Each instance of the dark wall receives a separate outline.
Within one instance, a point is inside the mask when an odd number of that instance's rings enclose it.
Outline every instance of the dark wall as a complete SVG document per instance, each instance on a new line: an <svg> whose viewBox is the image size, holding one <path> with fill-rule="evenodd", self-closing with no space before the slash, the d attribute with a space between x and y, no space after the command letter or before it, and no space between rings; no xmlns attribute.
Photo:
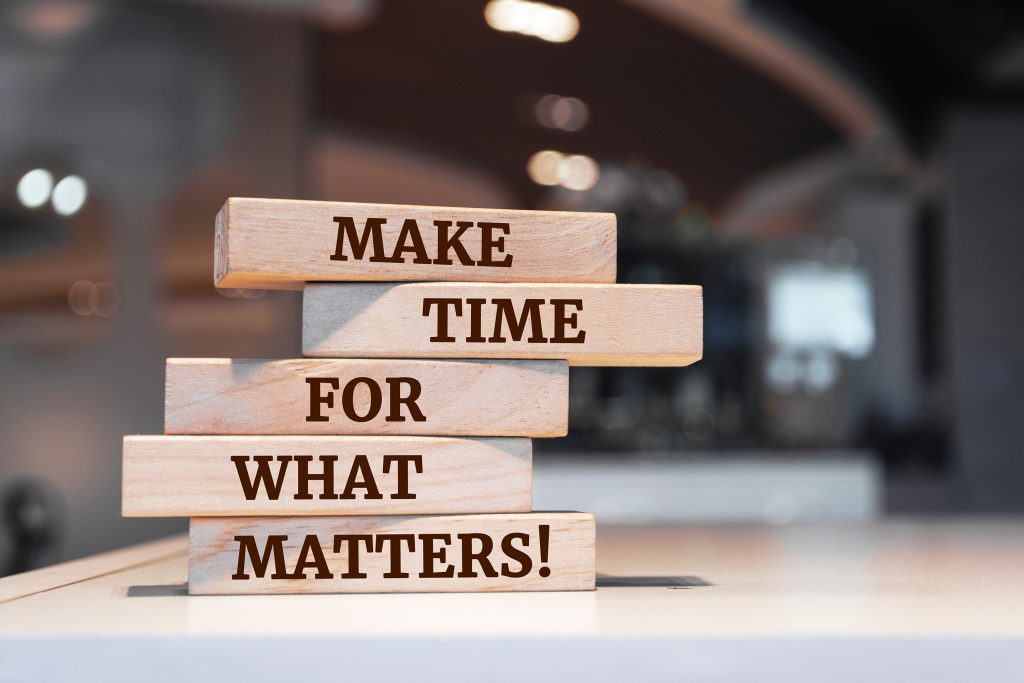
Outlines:
<svg viewBox="0 0 1024 683"><path fill-rule="evenodd" d="M1024 509L1024 300L1024 117L1024 106L1012 109L959 111L951 120L948 137L949 194L948 243L949 293L948 303L953 380L955 483L958 503L964 509L984 511L1019 511Z"/></svg>

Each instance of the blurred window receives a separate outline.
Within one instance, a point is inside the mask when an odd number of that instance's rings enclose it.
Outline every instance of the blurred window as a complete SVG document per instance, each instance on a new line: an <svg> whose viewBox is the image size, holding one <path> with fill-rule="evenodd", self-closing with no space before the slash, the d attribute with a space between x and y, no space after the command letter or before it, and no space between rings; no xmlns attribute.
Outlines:
<svg viewBox="0 0 1024 683"><path fill-rule="evenodd" d="M873 348L875 337L871 288L867 274L861 270L847 267L837 268L817 263L796 263L780 266L769 276L768 291L768 335L772 345L788 351L830 350L856 359L866 356Z"/></svg>

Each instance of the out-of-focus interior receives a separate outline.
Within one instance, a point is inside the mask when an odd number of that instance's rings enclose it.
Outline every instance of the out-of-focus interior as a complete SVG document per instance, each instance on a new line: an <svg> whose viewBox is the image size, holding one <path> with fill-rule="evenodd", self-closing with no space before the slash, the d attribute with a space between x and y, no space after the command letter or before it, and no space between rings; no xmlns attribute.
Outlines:
<svg viewBox="0 0 1024 683"><path fill-rule="evenodd" d="M804 0L446 0L248 0L140 2L10 0L0 13L0 575L184 530L185 520L123 519L119 515L121 435L162 432L164 358L171 356L274 358L300 355L298 293L218 290L212 285L213 217L228 195L466 206L612 211L618 216L620 282L702 284L705 298L705 359L688 368L573 368L568 438L536 441L536 508L593 509L601 521L858 522L889 514L1024 510L1024 318L1021 314L1024 191L1024 11L1012 2L815 3Z"/></svg>

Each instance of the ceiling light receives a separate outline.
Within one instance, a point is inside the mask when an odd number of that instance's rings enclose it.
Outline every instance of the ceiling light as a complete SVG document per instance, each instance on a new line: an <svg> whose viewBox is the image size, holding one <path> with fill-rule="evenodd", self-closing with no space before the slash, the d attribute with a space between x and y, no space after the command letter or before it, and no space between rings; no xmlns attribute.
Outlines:
<svg viewBox="0 0 1024 683"><path fill-rule="evenodd" d="M111 317L116 313L120 302L119 288L111 282L95 282L87 280L80 280L73 283L68 290L68 304L73 313L80 316L88 316Z"/></svg>
<svg viewBox="0 0 1024 683"><path fill-rule="evenodd" d="M527 164L527 171L530 178L537 184L548 186L559 185L558 172L558 168L565 155L560 152L549 150L544 150L535 153L530 158Z"/></svg>
<svg viewBox="0 0 1024 683"><path fill-rule="evenodd" d="M484 17L489 26L499 31L517 33L534 37L550 42L563 43L572 40L579 32L579 21L577 16L570 10L540 2L534 2L527 0L492 0L485 6Z"/></svg>
<svg viewBox="0 0 1024 683"><path fill-rule="evenodd" d="M595 185L599 177L599 168L597 163L593 158L583 155L570 155L560 160L557 169L557 177L560 184L567 189L580 191L589 189Z"/></svg>
<svg viewBox="0 0 1024 683"><path fill-rule="evenodd" d="M88 192L86 183L81 177L74 175L69 175L57 183L52 192L52 203L55 211L62 216L71 216L80 210L86 201Z"/></svg>
<svg viewBox="0 0 1024 683"><path fill-rule="evenodd" d="M555 94L548 94L538 99L534 108L534 113L537 120L544 127L572 132L580 131L586 124L589 118L589 109L585 102L575 97L567 97Z"/></svg>
<svg viewBox="0 0 1024 683"><path fill-rule="evenodd" d="M598 163L589 156L577 154L569 155L553 150L543 150L532 155L527 164L527 173L532 180L540 185L551 186L559 185L567 189L581 191L591 189L597 182L600 176Z"/></svg>
<svg viewBox="0 0 1024 683"><path fill-rule="evenodd" d="M53 189L53 178L51 173L44 169L35 169L26 173L19 181L16 188L17 196L22 205L28 208L38 208L47 202Z"/></svg>

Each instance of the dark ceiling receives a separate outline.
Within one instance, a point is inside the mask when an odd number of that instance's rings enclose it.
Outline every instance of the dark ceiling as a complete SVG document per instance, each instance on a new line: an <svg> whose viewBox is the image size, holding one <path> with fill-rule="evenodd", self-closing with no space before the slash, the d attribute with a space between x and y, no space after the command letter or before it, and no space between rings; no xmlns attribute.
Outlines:
<svg viewBox="0 0 1024 683"><path fill-rule="evenodd" d="M872 92L883 104L895 122L899 134L919 153L926 154L938 141L942 121L951 106L970 103L999 104L1024 101L1024 2L1017 0L872 0L825 2L818 0L750 0L750 11L792 33L839 64Z"/></svg>
<svg viewBox="0 0 1024 683"><path fill-rule="evenodd" d="M326 126L370 132L484 168L506 181L526 206L535 204L543 191L525 176L526 161L534 151L548 148L588 154L600 160L644 164L675 171L693 199L716 206L754 174L841 139L839 131L797 97L737 60L618 0L564 1L580 18L581 30L574 41L559 45L490 29L483 19L484 0L451 0L441 3L418 0L382 1L374 21L361 30L345 32L318 31L314 41L314 108ZM591 122L578 134L547 130L531 123L524 110L530 97L550 92L582 98L590 106Z"/></svg>

